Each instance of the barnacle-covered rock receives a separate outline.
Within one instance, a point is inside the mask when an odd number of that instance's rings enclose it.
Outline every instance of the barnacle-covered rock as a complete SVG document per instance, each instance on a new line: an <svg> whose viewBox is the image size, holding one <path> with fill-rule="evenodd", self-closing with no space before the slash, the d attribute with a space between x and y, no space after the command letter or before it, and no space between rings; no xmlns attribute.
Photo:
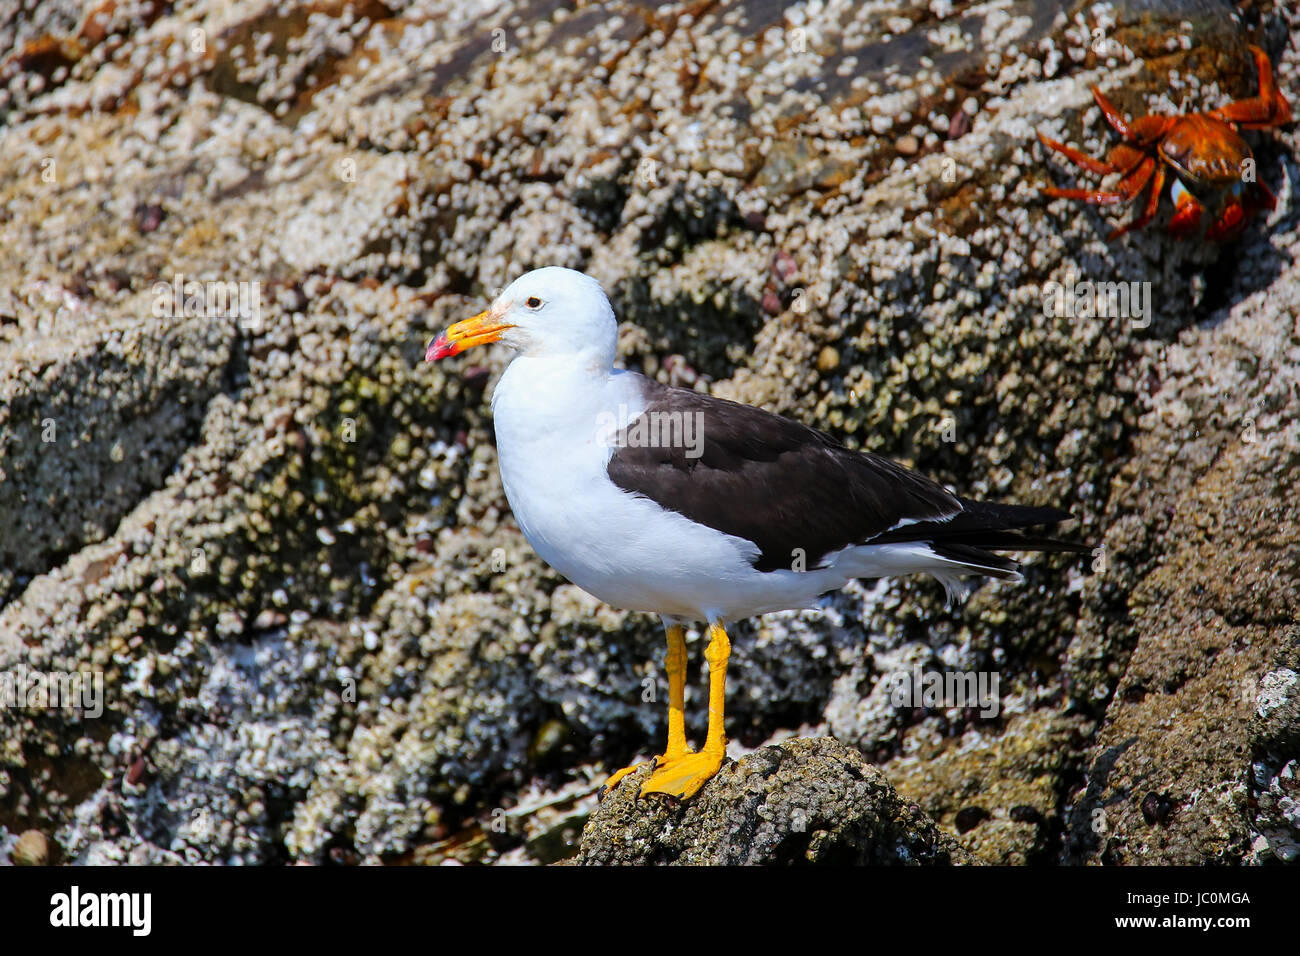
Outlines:
<svg viewBox="0 0 1300 956"><path fill-rule="evenodd" d="M666 693L656 621L598 606L543 566L514 526L499 483L486 400L503 356L448 369L421 364L423 342L529 267L579 266L604 282L622 319L622 359L663 380L766 406L918 467L968 495L1070 505L1098 552L1082 567L1054 557L1029 566L1024 585L987 585L956 613L928 581L859 583L807 610L736 627L729 733L748 747L790 731L828 730L895 772L908 797L988 860L1040 860L1061 840L1069 797L1087 814L1112 751L1087 744L1099 725L1133 704L1114 692L1172 667L1161 647L1203 652L1223 637L1191 628L1196 584L1212 585L1223 613L1269 607L1261 564L1282 514L1283 480L1252 454L1291 460L1297 225L1287 213L1253 227L1234 254L1150 232L1108 245L1104 215L1038 196L1058 175L1034 141L1038 129L1099 153L1110 135L1093 117L1089 85L1101 83L1132 113L1251 94L1246 32L1228 3L1023 3L993 10L939 2L757 4L464 5L450 0L193 4L43 4L0 28L0 267L0 667L103 673L105 714L0 709L0 838L34 829L50 835L52 858L110 862L438 861L473 843L472 859L556 859L587 808L579 797L547 802L658 746ZM895 707L878 688L891 671L914 668L997 671L1004 714L985 720L954 706L920 714ZM1177 858L1234 858L1251 825L1231 796L1246 785L1246 715L1222 700L1226 732L1187 780L1238 815L1225 842L1190 842ZM1046 282L1150 282L1142 316L1066 314L1045 304ZM157 286L179 279L256 290L256 317L156 305ZM1280 630L1262 612L1227 631L1258 643L1209 669L1207 692L1250 673L1262 680ZM1294 12L1261 3L1253 17L1285 91L1298 91ZM1151 843L1141 792L1124 796L1123 854ZM687 724L703 725L695 633ZM1187 513L1218 522L1208 551L1172 535L1208 535ZM1263 147L1260 176L1275 185L1279 151ZM1260 442L1234 446L1249 416ZM1157 812L1168 834L1188 814ZM1245 522L1256 506L1275 524Z"/></svg>

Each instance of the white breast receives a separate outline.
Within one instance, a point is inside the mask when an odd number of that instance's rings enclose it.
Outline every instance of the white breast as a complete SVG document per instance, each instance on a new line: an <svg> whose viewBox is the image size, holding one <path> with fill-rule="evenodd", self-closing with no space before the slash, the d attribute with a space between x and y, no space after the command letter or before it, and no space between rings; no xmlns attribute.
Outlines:
<svg viewBox="0 0 1300 956"><path fill-rule="evenodd" d="M493 402L499 461L506 494L522 532L541 557L576 584L612 606L700 620L726 613L718 594L759 576L750 563L757 551L752 543L704 527L614 485L606 470L613 449L601 440L601 428L614 415L632 419L644 409L634 374L616 373L596 382L587 376L569 374L553 360L517 358L500 380Z"/></svg>

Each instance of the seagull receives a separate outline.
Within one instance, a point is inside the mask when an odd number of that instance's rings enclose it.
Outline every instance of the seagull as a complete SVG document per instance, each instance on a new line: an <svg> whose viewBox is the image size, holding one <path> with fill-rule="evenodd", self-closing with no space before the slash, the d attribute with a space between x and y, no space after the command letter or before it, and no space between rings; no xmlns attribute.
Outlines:
<svg viewBox="0 0 1300 956"><path fill-rule="evenodd" d="M451 357L477 345L500 342L515 352L491 396L501 480L517 524L538 555L576 585L613 607L660 615L667 635L668 741L639 791L689 799L718 771L725 757L724 704L729 622L780 610L805 608L854 579L928 573L944 585L951 605L962 593L965 575L1020 581L1020 566L998 551L1087 552L1087 547L1030 533L1072 518L1068 511L969 500L882 456L854 451L819 430L764 410L669 385L614 366L618 326L611 304L597 281L575 270L547 266L519 276L484 312L449 327L426 348L427 363ZM707 737L699 752L688 747L683 714L687 655L683 626L696 621L708 629L709 699ZM640 767L635 763L611 775L606 790Z"/></svg>

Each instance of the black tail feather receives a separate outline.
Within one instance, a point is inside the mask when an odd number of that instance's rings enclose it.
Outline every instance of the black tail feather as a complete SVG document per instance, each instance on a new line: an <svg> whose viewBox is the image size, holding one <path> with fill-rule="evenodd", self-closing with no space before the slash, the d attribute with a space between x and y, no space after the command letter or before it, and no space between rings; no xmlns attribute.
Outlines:
<svg viewBox="0 0 1300 956"><path fill-rule="evenodd" d="M875 538L870 543L927 542L936 555L964 564L974 572L1000 578L1012 578L1019 573L1020 567L1015 561L993 553L999 551L1074 553L1089 553L1091 546L1027 532L1021 529L1052 526L1074 518L1069 512L1056 508L1012 505L961 499L963 511L948 521L921 521L899 527Z"/></svg>

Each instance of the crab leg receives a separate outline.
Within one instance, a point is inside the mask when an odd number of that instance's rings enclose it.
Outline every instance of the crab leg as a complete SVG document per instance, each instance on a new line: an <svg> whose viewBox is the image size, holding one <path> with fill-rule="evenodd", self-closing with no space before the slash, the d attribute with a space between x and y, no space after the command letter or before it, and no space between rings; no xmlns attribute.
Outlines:
<svg viewBox="0 0 1300 956"><path fill-rule="evenodd" d="M1166 179L1166 169L1161 165L1155 172L1151 190L1145 207L1141 215L1129 223L1114 230L1108 235L1108 241L1112 241L1127 232L1141 228L1147 225L1155 216Z"/></svg>
<svg viewBox="0 0 1300 956"><path fill-rule="evenodd" d="M1076 189L1061 189L1050 187L1043 190L1046 195L1058 198L1081 200L1093 205L1107 205L1129 202L1139 195L1156 172L1157 166L1155 159L1148 157L1123 178L1113 191Z"/></svg>
<svg viewBox="0 0 1300 956"><path fill-rule="evenodd" d="M1099 175L1106 175L1121 170L1107 162L1094 159L1073 148L1039 133L1040 142L1047 147L1062 154L1079 166Z"/></svg>
<svg viewBox="0 0 1300 956"><path fill-rule="evenodd" d="M1113 166L1121 171L1126 178L1145 161L1149 158L1149 154L1125 143L1120 143L1113 147L1107 155L1107 161Z"/></svg>
<svg viewBox="0 0 1300 956"><path fill-rule="evenodd" d="M1163 138L1178 117L1154 116L1146 116L1131 122L1125 121L1121 113L1101 92L1099 88L1093 87L1094 98L1107 121L1122 138L1139 146L1147 146Z"/></svg>
<svg viewBox="0 0 1300 956"><path fill-rule="evenodd" d="M1259 91L1256 97L1231 103L1209 113L1211 117L1236 124L1245 129L1261 129L1284 125L1292 120L1289 104L1275 83L1269 59L1261 48L1251 45L1250 49L1257 67Z"/></svg>

